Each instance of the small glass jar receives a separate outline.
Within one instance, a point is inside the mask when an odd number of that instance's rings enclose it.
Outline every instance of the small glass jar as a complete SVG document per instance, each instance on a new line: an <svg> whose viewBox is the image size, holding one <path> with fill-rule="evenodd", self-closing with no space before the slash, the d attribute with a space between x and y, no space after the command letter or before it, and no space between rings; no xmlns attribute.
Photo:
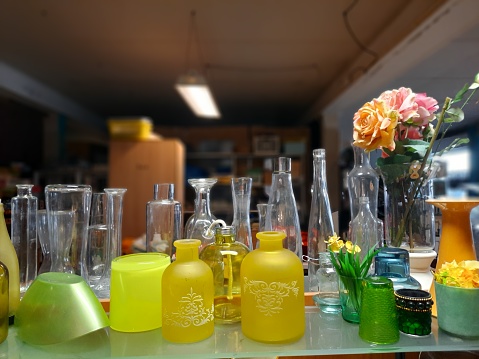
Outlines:
<svg viewBox="0 0 479 359"><path fill-rule="evenodd" d="M398 317L399 329L402 333L418 336L423 336L431 334L431 320L433 300L430 293L426 291L418 289L400 289L395 292L396 305Z"/></svg>

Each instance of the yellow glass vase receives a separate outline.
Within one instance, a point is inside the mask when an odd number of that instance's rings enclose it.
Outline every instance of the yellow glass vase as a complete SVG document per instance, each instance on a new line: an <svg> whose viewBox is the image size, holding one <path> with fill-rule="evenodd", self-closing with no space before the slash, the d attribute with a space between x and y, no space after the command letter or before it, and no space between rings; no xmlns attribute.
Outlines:
<svg viewBox="0 0 479 359"><path fill-rule="evenodd" d="M13 316L15 313L20 303L20 291L19 268L18 258L14 247L10 239L7 228L4 215L4 205L0 201L0 261L4 263L8 270L9 286L8 300L9 306L9 316Z"/></svg>
<svg viewBox="0 0 479 359"><path fill-rule="evenodd" d="M176 343L192 343L206 339L214 333L214 294L213 275L211 270L207 264L199 259L199 248L202 241L194 239L180 239L173 242L176 249L176 260L164 270L162 281L162 335L168 341Z"/></svg>
<svg viewBox="0 0 479 359"><path fill-rule="evenodd" d="M243 334L250 339L266 343L286 343L296 341L304 335L305 327L304 282L303 266L300 259L292 251L283 248L282 240L286 237L282 231L257 232L257 238L260 242L260 247L247 254L243 261L240 269L241 285L241 303L242 317L241 326Z"/></svg>
<svg viewBox="0 0 479 359"><path fill-rule="evenodd" d="M235 227L231 226L217 227L215 233L215 242L207 245L200 253L200 259L204 261L211 269L213 274L215 291L214 304L214 312L215 322L223 324L237 322L241 320L241 304L240 267L243 260L249 252L248 247L242 243L236 242L235 238L236 232Z"/></svg>

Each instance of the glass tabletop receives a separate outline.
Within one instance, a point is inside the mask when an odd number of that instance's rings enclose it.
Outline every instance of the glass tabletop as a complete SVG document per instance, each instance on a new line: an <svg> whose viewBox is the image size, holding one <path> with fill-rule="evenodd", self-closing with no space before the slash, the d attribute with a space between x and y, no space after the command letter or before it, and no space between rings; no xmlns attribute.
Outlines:
<svg viewBox="0 0 479 359"><path fill-rule="evenodd" d="M362 340L358 334L359 325L345 322L339 314L324 314L315 307L306 307L306 333L299 341L289 344L265 344L253 341L243 336L240 323L229 325L216 325L214 334L209 338L201 342L190 344L172 344L163 339L160 329L139 333L123 333L108 329L98 331L70 342L46 346L30 346L17 339L15 327L10 327L8 339L0 345L0 358L6 357L10 359L31 358L120 358L191 358L223 358L234 357L238 358L257 357L299 356L335 354L347 354L397 352L442 351L468 351L479 350L479 339L469 340L450 336L437 327L437 320L433 318L431 335L423 337L413 337L401 333L399 342L391 345L373 345Z"/></svg>

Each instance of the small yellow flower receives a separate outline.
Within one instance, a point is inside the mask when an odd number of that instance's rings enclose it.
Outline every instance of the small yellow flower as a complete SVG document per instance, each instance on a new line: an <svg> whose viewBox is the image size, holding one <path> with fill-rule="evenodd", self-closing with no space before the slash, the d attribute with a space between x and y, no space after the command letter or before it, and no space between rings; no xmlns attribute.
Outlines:
<svg viewBox="0 0 479 359"><path fill-rule="evenodd" d="M343 248L344 244L343 240L335 233L331 236L329 237L328 241L325 241L332 252L338 253L341 248Z"/></svg>
<svg viewBox="0 0 479 359"><path fill-rule="evenodd" d="M454 260L451 262L447 262L443 264L441 268L437 270L435 274L435 278L437 282L445 285L458 287L465 288L479 288L479 261L472 260L462 261L458 263Z"/></svg>
<svg viewBox="0 0 479 359"><path fill-rule="evenodd" d="M348 252L354 254L361 252L361 248L357 245L354 245L351 241L347 241L345 244L345 246Z"/></svg>

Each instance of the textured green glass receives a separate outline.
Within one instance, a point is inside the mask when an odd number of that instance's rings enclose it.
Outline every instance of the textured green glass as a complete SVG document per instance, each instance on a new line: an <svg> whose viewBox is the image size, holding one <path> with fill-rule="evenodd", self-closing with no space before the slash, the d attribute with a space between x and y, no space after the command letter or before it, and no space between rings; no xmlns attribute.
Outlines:
<svg viewBox="0 0 479 359"><path fill-rule="evenodd" d="M362 286L362 291L360 313L360 317L359 334L362 339L369 342L377 344L390 344L399 341L399 333L396 307L393 284L389 278L374 276L363 279Z"/></svg>

